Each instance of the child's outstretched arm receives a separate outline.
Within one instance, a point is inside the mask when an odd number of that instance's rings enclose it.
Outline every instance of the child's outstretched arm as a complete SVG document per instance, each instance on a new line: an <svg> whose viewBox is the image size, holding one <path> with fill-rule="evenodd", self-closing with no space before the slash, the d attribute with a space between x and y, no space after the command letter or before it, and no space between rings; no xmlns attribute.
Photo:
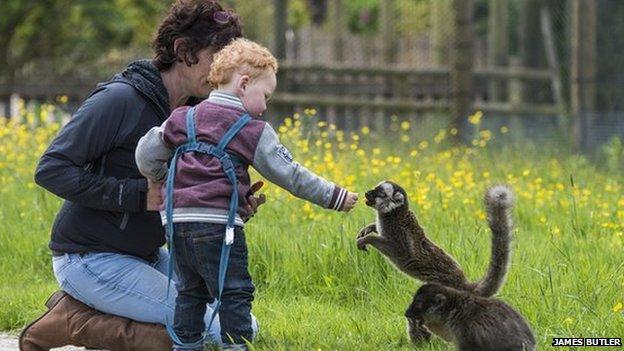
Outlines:
<svg viewBox="0 0 624 351"><path fill-rule="evenodd" d="M148 179L154 182L164 182L168 171L167 163L173 154L173 150L167 146L163 139L164 126L167 122L166 121L160 126L154 127L147 132L139 141L135 153L135 160L140 173Z"/></svg>
<svg viewBox="0 0 624 351"><path fill-rule="evenodd" d="M270 125L266 124L256 148L252 165L265 178L288 191L295 196L311 202L325 208L340 211L348 211L353 208L357 200L357 194L340 187L315 174L295 161L290 153L280 142L276 133Z"/></svg>

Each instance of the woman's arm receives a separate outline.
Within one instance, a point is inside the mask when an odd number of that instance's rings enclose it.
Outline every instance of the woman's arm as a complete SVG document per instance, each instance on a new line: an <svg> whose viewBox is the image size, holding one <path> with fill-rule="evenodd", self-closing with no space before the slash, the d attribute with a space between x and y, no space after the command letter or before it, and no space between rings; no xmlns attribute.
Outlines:
<svg viewBox="0 0 624 351"><path fill-rule="evenodd" d="M101 157L120 145L123 141L136 126L143 110L147 105L141 96L131 87L122 83L114 83L103 87L88 98L54 139L39 161L35 174L35 182L49 191L66 200L89 207L102 210L126 212L137 212L145 210L147 179L120 179L87 171L86 167L91 163L98 161Z"/></svg>

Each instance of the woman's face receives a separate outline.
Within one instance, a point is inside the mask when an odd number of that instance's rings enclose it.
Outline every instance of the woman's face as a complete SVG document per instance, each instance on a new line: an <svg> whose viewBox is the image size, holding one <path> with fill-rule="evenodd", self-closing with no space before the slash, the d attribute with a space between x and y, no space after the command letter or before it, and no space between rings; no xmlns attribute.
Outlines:
<svg viewBox="0 0 624 351"><path fill-rule="evenodd" d="M212 89L210 84L208 78L213 60L213 56L214 54L211 48L207 48L200 50L197 54L198 61L195 65L188 66L182 62L183 67L182 82L186 88L188 95L203 98L207 97Z"/></svg>

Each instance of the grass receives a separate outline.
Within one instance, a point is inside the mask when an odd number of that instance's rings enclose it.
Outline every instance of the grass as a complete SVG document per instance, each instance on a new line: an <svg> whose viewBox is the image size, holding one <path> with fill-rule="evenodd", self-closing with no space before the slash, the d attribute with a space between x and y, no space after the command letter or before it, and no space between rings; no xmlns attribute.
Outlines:
<svg viewBox="0 0 624 351"><path fill-rule="evenodd" d="M496 142L503 143L505 136L498 132L479 137L486 142L469 148L453 148L445 140L421 139L402 124L396 132L397 142L377 144L366 132L355 138L321 127L330 133L305 134L294 119L280 128L281 136L299 160L326 177L362 193L384 179L393 179L408 190L411 206L431 238L454 256L471 279L476 280L484 274L489 257L490 234L485 222L481 197L487 185L499 182L509 183L517 194L517 205L514 212L517 226L509 275L499 297L519 310L534 328L541 349L547 348L555 337L624 337L624 316L620 307L624 299L624 194L624 180L617 171L602 169L580 157L548 148L490 146ZM374 249L364 252L356 250L354 238L359 228L373 220L373 211L361 203L349 214L330 212L308 205L269 184L266 189L269 201L246 227L251 270L257 289L253 310L261 324L261 332L254 346L259 350L414 350L406 335L403 313L419 283L398 272ZM62 201L31 183L35 161L55 131L53 127L32 128L26 123L25 131L0 125L0 270L4 274L0 286L0 330L17 330L41 313L45 299L58 288L51 270L51 257L47 246L52 220ZM420 350L447 350L453 347L435 339L431 344L422 346Z"/></svg>

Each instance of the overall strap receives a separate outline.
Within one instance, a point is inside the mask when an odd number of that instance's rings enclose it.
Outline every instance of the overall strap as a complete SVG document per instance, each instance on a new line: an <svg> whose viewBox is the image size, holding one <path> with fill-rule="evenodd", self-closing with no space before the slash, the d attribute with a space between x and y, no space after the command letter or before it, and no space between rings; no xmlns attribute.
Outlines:
<svg viewBox="0 0 624 351"><path fill-rule="evenodd" d="M181 153L196 151L206 153L218 158L226 175L232 186L232 190L226 230L220 257L218 280L218 294L215 307L207 327L209 331L220 308L221 300L230 253L231 245L234 240L234 223L238 205L238 184L234 166L243 163L239 158L226 152L225 149L229 143L252 118L246 113L229 128L216 146L196 141L194 117L194 108L190 108L186 115L187 135L188 142L175 150L169 169L167 177L166 202L167 234L170 253L167 293L168 298L174 257L173 246L173 189L177 158ZM175 344L187 347L195 347L204 340L205 336L199 341L191 345L182 343L169 323L167 321L167 330Z"/></svg>
<svg viewBox="0 0 624 351"><path fill-rule="evenodd" d="M249 114L245 114L240 118L231 126L218 143L217 148L225 151L226 147L235 135L251 120L251 116Z"/></svg>
<svg viewBox="0 0 624 351"><path fill-rule="evenodd" d="M186 117L187 142L187 144L194 146L197 144L196 137L195 124L195 120L194 116L195 112L195 107L190 107L187 112Z"/></svg>

